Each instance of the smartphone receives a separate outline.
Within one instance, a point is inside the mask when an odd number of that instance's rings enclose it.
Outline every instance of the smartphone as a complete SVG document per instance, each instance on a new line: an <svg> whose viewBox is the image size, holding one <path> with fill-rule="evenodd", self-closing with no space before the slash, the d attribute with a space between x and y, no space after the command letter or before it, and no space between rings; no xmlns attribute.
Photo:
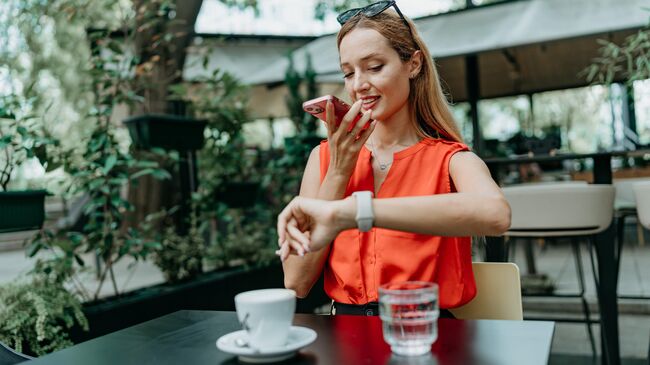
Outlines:
<svg viewBox="0 0 650 365"><path fill-rule="evenodd" d="M326 95L321 97L306 101L302 105L304 111L318 118L324 122L327 122L326 117L326 107L327 101L333 102L336 124L340 124L342 120L351 107L350 105L333 95ZM354 121L350 126L349 130L353 129L357 121L362 117L362 113L360 111ZM367 124L363 128L364 130L369 128L371 121L369 120Z"/></svg>

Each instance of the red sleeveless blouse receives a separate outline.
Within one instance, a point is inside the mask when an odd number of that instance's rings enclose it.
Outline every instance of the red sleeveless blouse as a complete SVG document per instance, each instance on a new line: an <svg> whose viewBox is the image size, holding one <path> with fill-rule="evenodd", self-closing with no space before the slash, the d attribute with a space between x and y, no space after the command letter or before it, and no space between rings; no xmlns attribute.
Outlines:
<svg viewBox="0 0 650 365"><path fill-rule="evenodd" d="M378 301L378 287L389 282L412 280L435 282L439 285L439 308L453 308L465 304L475 296L476 288L472 270L471 237L441 237L391 230L376 227L365 233L352 229L341 232L333 242L324 270L324 288L330 298L338 302L352 304L362 304ZM449 160L455 152L470 150L464 144L437 139L426 138L414 145L394 154L394 160L386 178L375 197L382 198L443 194L455 192L449 173ZM364 146L361 151L354 171L346 187L345 198L355 191L374 190L374 178L371 163L371 152ZM329 166L329 146L327 140L320 144L320 178L322 183Z"/></svg>

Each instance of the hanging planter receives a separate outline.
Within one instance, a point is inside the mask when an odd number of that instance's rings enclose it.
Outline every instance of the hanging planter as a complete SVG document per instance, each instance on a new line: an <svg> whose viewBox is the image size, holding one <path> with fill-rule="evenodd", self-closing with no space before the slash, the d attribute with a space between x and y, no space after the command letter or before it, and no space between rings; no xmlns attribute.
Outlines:
<svg viewBox="0 0 650 365"><path fill-rule="evenodd" d="M198 150L202 148L204 141L204 131L207 121L199 120L181 116L161 114L147 114L129 118L124 121L128 129L133 142L136 147L141 149L160 148L178 150Z"/></svg>
<svg viewBox="0 0 650 365"><path fill-rule="evenodd" d="M44 201L45 197L48 193L44 190L29 190L25 191L14 191L0 192L0 233L8 232L38 229L42 227L45 217Z"/></svg>
<svg viewBox="0 0 650 365"><path fill-rule="evenodd" d="M258 201L260 189L260 183L256 182L230 182L225 184L217 191L216 196L217 201L221 202L227 205L231 208L240 208L251 207Z"/></svg>

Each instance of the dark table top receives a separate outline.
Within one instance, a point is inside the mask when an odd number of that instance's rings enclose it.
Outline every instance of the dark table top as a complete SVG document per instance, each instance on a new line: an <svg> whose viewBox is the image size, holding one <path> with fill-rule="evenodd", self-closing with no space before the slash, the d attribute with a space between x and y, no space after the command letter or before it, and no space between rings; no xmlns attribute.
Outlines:
<svg viewBox="0 0 650 365"><path fill-rule="evenodd" d="M489 165L500 165L517 164L539 162L554 162L567 160L582 159L603 158L620 157L624 156L631 157L641 157L650 154L650 150L635 150L633 151L613 151L589 153L559 153L552 155L526 155L507 157L485 158L484 162Z"/></svg>
<svg viewBox="0 0 650 365"><path fill-rule="evenodd" d="M505 365L512 364L547 364L554 330L554 322L527 321L470 320L439 319L439 338L433 347L431 355L409 358L391 356L390 347L383 341L381 323L379 317L347 316L325 316L297 314L294 319L294 325L309 327L318 332L318 337L314 343L301 350L297 356L282 364L421 364ZM42 357L27 363L31 365L46 364L95 364L184 364L239 364L237 357L217 350L215 343L220 336L240 329L235 312L197 311L179 311Z"/></svg>

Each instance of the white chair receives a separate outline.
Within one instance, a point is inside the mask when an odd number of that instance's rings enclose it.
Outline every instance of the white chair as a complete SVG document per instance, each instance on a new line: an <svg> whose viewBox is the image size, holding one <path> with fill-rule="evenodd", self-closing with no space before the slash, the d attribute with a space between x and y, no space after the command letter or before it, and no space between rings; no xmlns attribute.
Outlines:
<svg viewBox="0 0 650 365"><path fill-rule="evenodd" d="M523 320L519 268L513 263L476 262L472 264L478 294L468 303L461 307L450 309L450 311L457 319L491 319L514 320Z"/></svg>
<svg viewBox="0 0 650 365"><path fill-rule="evenodd" d="M636 198L636 203L637 213L639 221L643 227L650 230L650 181L645 182L641 182L634 184L634 190Z"/></svg>
<svg viewBox="0 0 650 365"><path fill-rule="evenodd" d="M623 248L625 244L625 220L630 217L636 217L637 221L636 225L637 239L639 246L644 246L645 242L644 238L643 227L637 213L637 199L635 193L635 186L640 183L650 183L650 178L645 177L641 178L636 178L614 179L613 184L616 189L615 202L615 218L617 225L617 246L616 264L617 272L620 272L620 263L623 252ZM630 295L618 293L617 298L648 300L649 296Z"/></svg>
<svg viewBox="0 0 650 365"><path fill-rule="evenodd" d="M615 189L610 185L572 184L544 184L540 185L516 186L503 188L503 192L511 207L512 213L511 226L506 235L512 237L536 238L535 237L571 238L578 279L579 289L578 293L572 294L553 294L547 296L575 297L581 299L584 315L584 319L590 339L593 353L597 353L591 325L590 311L584 296L585 289L583 269L578 238L583 237L589 240L596 234L606 230L611 224L613 216ZM575 322L575 320L555 319L557 321ZM594 268L593 257L592 268Z"/></svg>
<svg viewBox="0 0 650 365"><path fill-rule="evenodd" d="M615 211L617 223L617 228L619 247L619 259L620 257L620 251L624 244L624 224L626 218L635 216L637 215L636 202L637 200L635 196L634 187L637 183L650 182L650 178L646 177L641 178L614 179L613 184L616 189L615 202ZM637 223L637 239L640 246L644 245L643 229L640 223Z"/></svg>
<svg viewBox="0 0 650 365"><path fill-rule="evenodd" d="M545 281L547 281L546 274L538 275L535 262L533 245L532 240L526 238L524 246L526 262L526 267L527 271L526 278ZM554 185L561 186L573 185L575 184L583 186L588 184L588 182L583 180L568 180L564 181L553 181L531 182L520 183L513 186L513 187L534 186L550 186ZM509 251L507 256L515 256L516 245L509 245ZM543 290L545 291L553 288L544 287Z"/></svg>

